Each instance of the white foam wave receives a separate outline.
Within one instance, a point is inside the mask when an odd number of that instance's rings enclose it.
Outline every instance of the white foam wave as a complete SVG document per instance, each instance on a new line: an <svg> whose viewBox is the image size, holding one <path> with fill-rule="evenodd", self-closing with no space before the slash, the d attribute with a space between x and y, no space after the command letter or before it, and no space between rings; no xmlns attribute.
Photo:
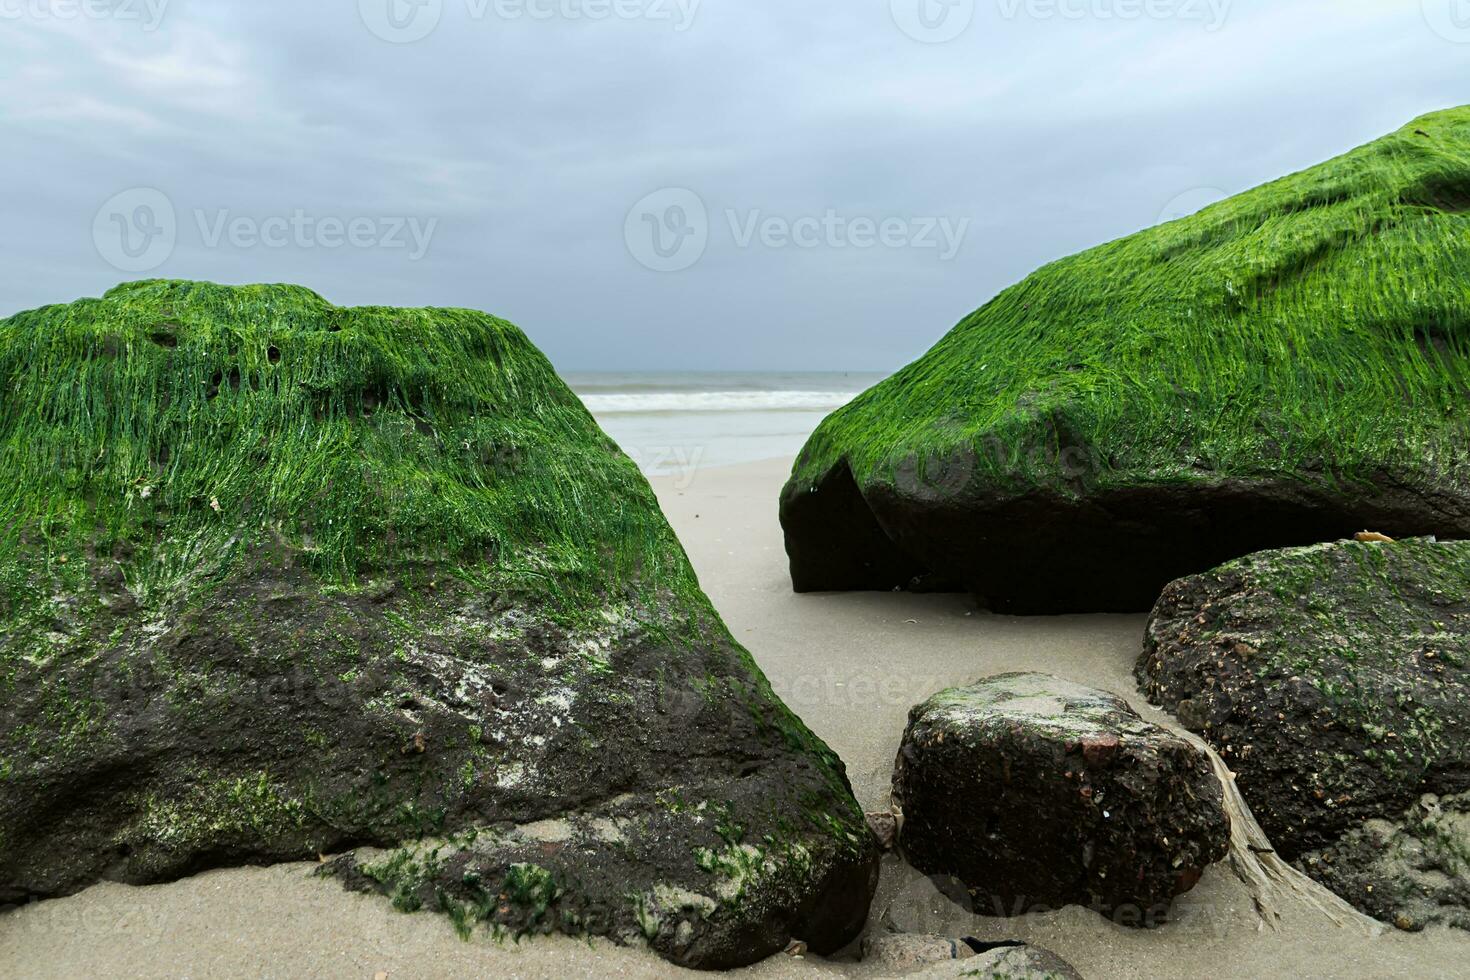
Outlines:
<svg viewBox="0 0 1470 980"><path fill-rule="evenodd" d="M704 392L650 392L611 394L590 394L581 396L586 407L595 415L659 413L792 411L830 411L841 407L857 396L853 392L797 391L708 391Z"/></svg>

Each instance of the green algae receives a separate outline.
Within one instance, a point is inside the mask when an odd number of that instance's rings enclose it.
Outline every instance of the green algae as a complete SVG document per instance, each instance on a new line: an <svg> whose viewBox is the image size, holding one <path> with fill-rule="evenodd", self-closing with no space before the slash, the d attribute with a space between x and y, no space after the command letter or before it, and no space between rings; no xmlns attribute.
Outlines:
<svg viewBox="0 0 1470 980"><path fill-rule="evenodd" d="M232 778L201 778L195 796L185 801L164 800L151 796L142 801L140 824L132 832L152 841L181 849L185 847L207 848L217 841L235 838L244 832L261 836L278 835L301 829L307 822L305 807L272 779L269 773L261 772L251 776Z"/></svg>
<svg viewBox="0 0 1470 980"><path fill-rule="evenodd" d="M647 483L518 328L486 313L452 309L340 308L299 286L228 287L196 282L146 281L119 286L102 297L25 312L0 322L0 469L12 491L0 497L0 586L8 628L0 644L0 692L14 686L23 666L57 656L86 661L115 638L95 635L107 602L97 598L97 566L117 565L117 593L151 611L167 603L175 619L260 549L286 551L309 567L324 590L371 595L376 568L451 565L453 576L486 592L505 593L570 630L595 631L636 604L662 613L643 624L654 637L708 640L699 624L716 618ZM781 730L792 747L836 760L775 697L752 660L741 651L754 683L734 692L761 723ZM284 667L305 663L348 684L355 679L360 638L346 634L279 651ZM63 747L99 736L104 721L94 704L57 689L48 740ZM198 687L181 675L175 700L181 707L198 702ZM389 613L404 640L429 625ZM424 581L399 584L410 596L432 594L436 584L428 571ZM612 669L599 652L589 650L585 665L604 674ZM0 738L0 759L15 752L15 732ZM336 649L339 668L321 664L326 648ZM240 622L242 638L258 624Z"/></svg>
<svg viewBox="0 0 1470 980"><path fill-rule="evenodd" d="M615 448L523 333L507 322L472 310L337 308L304 288L152 281L120 286L99 299L25 312L0 322L0 466L14 490L0 499L0 587L33 602L37 572L61 573L80 586L87 553L132 547L137 553L123 564L128 588L141 600L218 572L233 553L278 535L300 549L322 580L350 585L375 566L420 555L453 557L492 584L555 600L571 611L626 581L656 582L694 602L699 589L636 466ZM22 536L45 545L26 561L18 553Z"/></svg>
<svg viewBox="0 0 1470 980"><path fill-rule="evenodd" d="M860 485L896 483L907 471L940 487L948 484L959 459L967 477L1019 492L1038 487L1060 490L1310 473L1346 483L1368 476L1386 461L1409 458L1431 471L1464 473L1470 411L1470 110L1469 106L1424 116L1394 134L1311 169L1249 191L1196 214L1050 264L967 317L923 357L830 416L813 435L793 472L796 486L814 486L844 458Z"/></svg>

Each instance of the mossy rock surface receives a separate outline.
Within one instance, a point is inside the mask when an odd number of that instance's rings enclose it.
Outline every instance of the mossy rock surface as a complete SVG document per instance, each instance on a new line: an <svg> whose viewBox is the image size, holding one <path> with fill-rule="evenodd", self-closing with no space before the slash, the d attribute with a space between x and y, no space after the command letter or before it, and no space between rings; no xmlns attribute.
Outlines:
<svg viewBox="0 0 1470 980"><path fill-rule="evenodd" d="M1221 787L1206 755L1187 741L1143 719L1119 697L1041 673L1004 674L940 693L912 710L893 776L893 801L903 818L900 846L912 865L929 876L952 876L965 884L976 913L1013 917L1075 904L1090 907L1124 925L1153 928L1166 922L1174 899L1194 887L1206 867L1226 856L1230 830Z"/></svg>
<svg viewBox="0 0 1470 980"><path fill-rule="evenodd" d="M1175 221L1048 265L966 318L927 354L827 418L805 447L781 499L794 585L800 591L912 588L968 590L996 610L1026 613L1148 610L1166 583L1254 551L1337 539L1369 526L1397 536L1470 537L1470 204L1470 107L1431 114L1372 144Z"/></svg>
<svg viewBox="0 0 1470 980"><path fill-rule="evenodd" d="M1279 851L1369 914L1411 927L1440 922L1470 927L1470 824L1465 799L1470 790L1470 543L1411 540L1384 544L1345 542L1256 554L1169 585L1152 616L1137 674L1146 694L1212 743L1238 777L1238 788Z"/></svg>
<svg viewBox="0 0 1470 980"><path fill-rule="evenodd" d="M156 281L0 320L0 706L0 902L68 894L99 880L150 884L210 867L342 856L329 866L352 885L388 891L401 908L445 911L463 931L480 926L511 935L557 930L649 944L674 962L709 968L750 963L799 938L822 952L845 944L861 929L876 877L876 853L839 761L782 703L710 606L649 487L518 328L471 310L339 309L303 288Z"/></svg>
<svg viewBox="0 0 1470 980"><path fill-rule="evenodd" d="M1447 797L1428 794L1396 819L1372 819L1326 848L1302 856L1302 867L1338 894L1356 896L1355 903L1370 914L1405 931L1418 932L1430 926L1441 925L1470 930L1470 792Z"/></svg>

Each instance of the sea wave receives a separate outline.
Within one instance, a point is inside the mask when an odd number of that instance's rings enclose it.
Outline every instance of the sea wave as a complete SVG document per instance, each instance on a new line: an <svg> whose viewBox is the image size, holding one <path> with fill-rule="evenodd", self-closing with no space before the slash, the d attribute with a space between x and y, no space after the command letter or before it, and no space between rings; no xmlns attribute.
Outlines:
<svg viewBox="0 0 1470 980"><path fill-rule="evenodd" d="M830 411L841 407L856 397L856 392L810 391L766 391L645 392L612 394L587 394L581 396L586 407L595 415L641 414L652 413L797 411Z"/></svg>

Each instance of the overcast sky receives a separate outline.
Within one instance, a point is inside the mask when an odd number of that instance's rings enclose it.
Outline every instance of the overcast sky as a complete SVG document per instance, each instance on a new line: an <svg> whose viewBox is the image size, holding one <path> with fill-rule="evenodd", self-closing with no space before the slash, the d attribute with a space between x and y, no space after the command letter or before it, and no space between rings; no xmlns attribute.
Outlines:
<svg viewBox="0 0 1470 980"><path fill-rule="evenodd" d="M0 0L0 162L8 236L0 278L0 314L100 293L120 281L153 276L305 284L338 304L445 305L484 309L518 322L562 369L893 369L921 353L963 315L1039 265L1326 158L1390 131L1423 112L1470 101L1470 0L1013 0Z"/></svg>

